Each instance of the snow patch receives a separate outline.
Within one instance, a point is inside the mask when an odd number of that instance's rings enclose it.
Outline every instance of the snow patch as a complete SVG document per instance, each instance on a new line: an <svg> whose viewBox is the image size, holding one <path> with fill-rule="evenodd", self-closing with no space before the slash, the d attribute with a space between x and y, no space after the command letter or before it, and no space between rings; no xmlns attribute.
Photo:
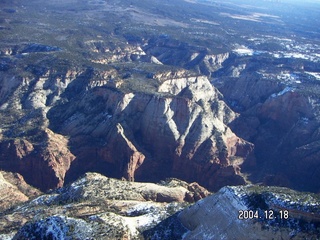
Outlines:
<svg viewBox="0 0 320 240"><path fill-rule="evenodd" d="M306 72L308 71L304 72L314 77L318 80L320 80L320 73L318 72Z"/></svg>
<svg viewBox="0 0 320 240"><path fill-rule="evenodd" d="M280 93L275 93L270 96L273 98L279 96L281 96L288 92L293 92L294 90L294 88L290 87L286 87L286 88L279 92Z"/></svg>
<svg viewBox="0 0 320 240"><path fill-rule="evenodd" d="M309 58L310 57L306 55L298 52L292 52L290 53L286 53L284 54L284 58L292 58L303 59L308 60Z"/></svg>
<svg viewBox="0 0 320 240"><path fill-rule="evenodd" d="M86 184L87 179L84 177L80 179L71 184L71 187L75 189L79 187L84 185L85 182Z"/></svg>
<svg viewBox="0 0 320 240"><path fill-rule="evenodd" d="M133 217L122 217L125 223L129 229L132 235L137 235L139 234L139 230L140 228L144 228L153 224L156 224L160 222L161 220L159 215L153 213L149 213L141 216Z"/></svg>
<svg viewBox="0 0 320 240"><path fill-rule="evenodd" d="M12 232L8 234L0 234L0 239L3 240L12 240L14 237L16 233L17 232Z"/></svg>
<svg viewBox="0 0 320 240"><path fill-rule="evenodd" d="M246 193L244 192L242 187L225 187L220 190L230 201L232 206L236 209L245 209L246 207L246 205L242 199L243 197Z"/></svg>
<svg viewBox="0 0 320 240"><path fill-rule="evenodd" d="M299 59L308 60L314 62L319 62L320 60L320 56L319 58L318 54L311 53L305 54L306 51L296 52L289 52L280 51L276 52L273 52L272 55L275 58L288 58Z"/></svg>
<svg viewBox="0 0 320 240"><path fill-rule="evenodd" d="M237 48L232 51L234 52L240 56L251 56L255 53L254 52L253 50L248 48L245 46L242 45Z"/></svg>
<svg viewBox="0 0 320 240"><path fill-rule="evenodd" d="M154 209L155 207L153 203L143 202L145 203L140 203L133 206L129 208L126 212L128 215L134 215L136 213L151 213Z"/></svg>
<svg viewBox="0 0 320 240"><path fill-rule="evenodd" d="M277 79L280 80L288 81L292 81L296 80L297 76L295 74L288 72L281 72L281 73L277 75Z"/></svg>
<svg viewBox="0 0 320 240"><path fill-rule="evenodd" d="M265 14L256 12L249 15L234 14L224 13L220 13L221 16L228 17L235 19L250 21L256 22L260 22L264 21L264 18L268 18L275 19L279 18L278 16L274 15Z"/></svg>
<svg viewBox="0 0 320 240"><path fill-rule="evenodd" d="M50 195L43 195L38 197L34 199L30 202L30 205L49 205L54 202L57 196L59 196L59 194L52 194Z"/></svg>

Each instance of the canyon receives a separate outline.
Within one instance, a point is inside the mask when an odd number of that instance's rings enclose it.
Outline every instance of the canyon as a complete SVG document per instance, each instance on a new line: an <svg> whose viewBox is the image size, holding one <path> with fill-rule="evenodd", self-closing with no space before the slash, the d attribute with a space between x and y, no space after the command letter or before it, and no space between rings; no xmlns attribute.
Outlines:
<svg viewBox="0 0 320 240"><path fill-rule="evenodd" d="M101 12L96 19L89 18L78 23L84 28L98 20L106 28L105 39L100 36L100 27L84 37L82 42L76 42L78 32L66 33L63 28L56 28L64 37L51 38L50 26L57 23L52 22L69 4L60 2L46 10L49 17L44 24L46 44L9 41L13 36L14 28L8 32L7 41L1 49L1 144L1 169L21 173L27 182L43 190L53 189L73 180L88 171L94 171L112 177L155 182L168 177L176 177L190 182L196 181L212 190L217 190L223 186L243 184L250 182L261 182L310 191L318 191L318 161L319 121L316 72L318 71L315 44L299 43L300 39L283 39L270 37L250 39L235 43L227 33L212 38L216 44L207 45L206 38L195 35L185 41L171 32L182 15L172 17L176 22L166 21L166 32L157 36L151 33L154 28L163 29L157 22L144 26L147 32L142 34L133 20L125 29L119 28L116 20L124 17L135 18L131 14L144 8L140 6L126 8L110 3L83 2L90 10L71 11L70 16L79 17L77 11L96 13L96 8L101 5L106 13L114 14L115 20L111 22L102 21L104 16ZM25 24L12 22L16 17L24 16L38 1L34 1L15 12L8 14L3 24L15 27ZM292 50L299 57L307 48L311 59L287 57ZM191 20L194 26L188 30L202 26L202 21ZM78 24L65 18L60 24ZM31 32L39 32L39 25L27 29ZM216 26L211 32L221 31L221 27ZM221 38L228 38L230 42L223 43ZM98 34L96 39L90 36L94 33ZM197 39L201 45L193 43Z"/></svg>
<svg viewBox="0 0 320 240"><path fill-rule="evenodd" d="M187 221L198 211L203 216L203 209L213 208L205 219L211 223L218 212L225 216L232 210L232 222L250 231L266 227L270 230L258 232L256 237L271 236L277 223L250 221L246 223L237 220L237 207L250 207L246 201L253 194L268 198L266 204L280 192L295 196L301 194L290 189L305 192L305 196L314 196L314 204L318 206L317 194L320 190L320 72L320 32L314 27L319 25L319 3L303 3L282 1L246 1L242 3L235 1L174 1L142 0L138 2L123 0L75 0L43 2L39 0L22 1L17 0L0 2L0 165L1 217L8 219L8 239L23 239L29 231L39 226L46 235L43 223L62 226L61 234L67 234L64 229L82 226L93 231L81 233L84 238L101 235L106 224L111 224L108 219L118 219L113 229L129 221L129 233L126 228L106 236L125 239L161 237L169 227L178 229L171 237L194 239L197 235L201 239L223 237L221 225L211 229L201 220ZM117 211L112 213L100 206L105 195L96 189L112 183L108 190L114 195L129 201L147 201L161 212L151 225L132 224L120 210L129 206L112 203ZM300 231L295 215L289 225L281 224L279 233L271 237L278 238L292 236L296 238L308 236L308 227L312 236L318 236L317 228L303 225L306 229ZM67 204L74 201L80 205L70 207L78 209L85 205L92 219L80 220L74 210L66 213ZM33 223L34 211L46 204L50 205L48 214L43 213ZM224 238L240 236L246 232L231 229ZM89 194L99 195L99 206L88 207L94 199ZM136 193L126 199L124 190L130 186ZM18 213L20 221L13 221L9 215ZM233 208L228 209L219 203L229 202ZM292 212L299 212L301 206L294 205ZM311 220L318 226L318 215ZM161 182L171 188L160 187ZM120 196L112 188L121 190ZM143 187L150 192L143 195ZM307 209L301 215L310 215ZM210 201L218 203L212 207ZM217 192L209 197L209 192Z"/></svg>

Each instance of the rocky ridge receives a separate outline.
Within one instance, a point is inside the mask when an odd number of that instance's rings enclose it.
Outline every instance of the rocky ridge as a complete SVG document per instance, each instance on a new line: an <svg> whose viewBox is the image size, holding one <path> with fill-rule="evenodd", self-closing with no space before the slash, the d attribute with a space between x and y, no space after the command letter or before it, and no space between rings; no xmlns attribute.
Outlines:
<svg viewBox="0 0 320 240"><path fill-rule="evenodd" d="M206 2L177 0L173 3L141 0L132 4L125 0L115 1L81 1L76 7L73 1L57 1L44 4L37 0L22 4L6 1L1 3L0 31L4 33L1 38L0 125L1 152L0 167L6 170L20 172L28 182L44 190L62 186L65 181L71 181L88 171L98 171L108 176L143 181L158 181L169 176L178 177L188 181L197 181L215 191L226 184L243 184L247 181L262 182L268 185L283 185L316 192L319 188L318 140L319 116L318 105L319 54L318 33L311 27L318 15L316 4L313 8L289 4L277 3L277 8L267 1L263 2L264 8L257 8L256 2L250 2L249 7L232 3L219 4ZM296 17L306 11L309 17L296 24ZM259 23L264 23L267 27L261 31ZM282 32L283 25L288 28L288 32ZM42 181L45 175L49 177L47 182ZM180 11L172 11L178 4ZM44 174L37 174L43 169Z"/></svg>
<svg viewBox="0 0 320 240"><path fill-rule="evenodd" d="M48 68L44 67L32 66L23 71L27 77L12 76L10 72L5 73L2 90L3 97L1 108L6 117L2 127L2 162L5 170L20 172L27 181L43 190L62 186L65 178L74 179L86 171L97 171L110 176L142 181L158 181L167 177L178 177L191 182L196 181L212 189L218 189L227 182L231 184L241 184L245 182L240 172L240 166L250 155L253 149L251 144L237 137L227 126L236 116L223 101L223 97L210 83L207 77L183 70L169 70L165 67L152 65L152 72L144 70L147 65L141 65L141 71L132 71L125 76L121 76L124 70L115 67L76 69ZM40 168L47 178L46 182L42 180L41 174L35 174ZM204 175L205 169L211 169ZM17 120L12 122L13 115ZM189 170L198 169L194 172Z"/></svg>
<svg viewBox="0 0 320 240"><path fill-rule="evenodd" d="M242 185L245 181L240 172L240 166L253 150L253 145L235 136L226 125L236 116L223 101L223 97L210 83L200 70L195 72L179 68L184 67L191 70L203 65L210 72L219 68L229 54L213 54L210 50L185 44L165 37L134 40L135 36L128 34L121 36L110 34L107 39L93 39L89 36L71 46L58 47L62 43L60 39L55 44L27 43L6 43L1 51L3 70L0 93L1 116L3 120L1 127L1 167L8 171L19 171L29 183L44 190L61 187L65 180L74 180L82 173L89 171L98 171L109 176L144 181L158 181L167 177L179 177L188 181L197 181L212 189L217 189L225 184L223 178L229 183ZM169 63L167 58L173 50L177 56L188 56L183 62ZM121 6L113 7L106 3L105 10L109 12L111 8L122 14L123 10ZM25 7L31 11L30 7L38 1L34 1ZM53 11L47 14L52 18L57 13ZM60 3L55 7L59 8L68 3ZM25 14L25 10L21 10L18 14ZM81 56L85 48L86 57ZM210 183L206 182L206 178L211 178ZM191 173L190 168L198 169ZM45 182L43 176L48 176ZM160 49L164 54L160 55Z"/></svg>
<svg viewBox="0 0 320 240"><path fill-rule="evenodd" d="M258 180L268 185L277 185L317 192L319 188L318 182L319 172L319 153L318 149L319 137L319 97L317 93L319 86L317 81L309 78L307 74L297 71L297 66L303 65L311 71L316 71L316 66L310 65L310 61L303 61L296 59L289 60L284 58L272 60L265 56L253 56L254 62L247 62L246 66L238 76L232 76L231 68L241 64L248 56L243 56L235 59L219 71L213 80L214 84L224 96L226 101L232 109L240 114L229 126L239 136L253 143L255 147L256 165L249 167L254 182ZM276 67L269 66L268 61L272 62ZM256 72L252 74L252 67ZM257 61L262 64L257 66Z"/></svg>
<svg viewBox="0 0 320 240"><path fill-rule="evenodd" d="M320 219L320 197L316 194L294 191L286 188L257 186L257 185L226 187L211 195L207 190L195 183L191 184L175 179L169 179L158 184L131 182L109 178L96 173L87 173L76 181L62 188L29 200L1 213L0 228L0 238L5 239L22 239L29 238L46 239L50 238L59 239L85 238L96 239L211 239L217 238L222 239L317 239L320 235L319 229ZM241 215L241 211L248 212ZM11 192L11 197L16 197Z"/></svg>
<svg viewBox="0 0 320 240"><path fill-rule="evenodd" d="M226 187L222 188L219 192L198 202L179 213L179 219L185 227L190 230L183 235L183 239L246 239L248 238L253 239L315 239L319 238L319 219L319 195L296 192L287 188L252 186L248 186ZM251 217L245 216L244 219L240 212L243 211L250 211L254 213ZM288 217L280 214L281 211L288 211ZM265 210L269 214L265 216ZM272 218L270 215L270 210L272 213Z"/></svg>
<svg viewBox="0 0 320 240"><path fill-rule="evenodd" d="M10 171L16 171L23 175L27 182L44 190L47 190L51 188L63 186L65 174L70 167L71 162L75 159L75 156L68 150L66 138L58 134L53 133L52 131L46 128L40 134L41 144L33 144L29 141L25 139L17 138L13 140L8 140L1 142L0 147L1 151L0 156L1 156L3 169Z"/></svg>
<svg viewBox="0 0 320 240"><path fill-rule="evenodd" d="M190 203L203 198L209 195L208 191L195 183L191 184L175 179L170 179L161 184L130 182L113 179L94 173L87 173L76 181L69 185L47 194L35 197L30 201L19 205L12 210L2 213L0 236L16 239L35 238L47 238L51 237L60 239L77 238L110 239L114 238L125 239L141 239L144 230L151 228L164 219L170 216Z"/></svg>

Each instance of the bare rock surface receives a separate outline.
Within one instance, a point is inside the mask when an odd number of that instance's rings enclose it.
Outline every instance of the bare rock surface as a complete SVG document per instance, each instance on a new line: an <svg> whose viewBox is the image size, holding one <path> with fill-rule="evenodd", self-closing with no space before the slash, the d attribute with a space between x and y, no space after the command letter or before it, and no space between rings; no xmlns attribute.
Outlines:
<svg viewBox="0 0 320 240"><path fill-rule="evenodd" d="M318 239L320 235L319 229L320 219L319 211L320 203L319 195L310 193L294 191L288 188L272 187L268 187L253 185L244 186L224 187L217 192L191 205L174 215L161 222L153 228L145 231L144 236L148 239Z"/></svg>
<svg viewBox="0 0 320 240"><path fill-rule="evenodd" d="M1 171L0 172L0 193L1 191L0 198L0 211L4 211L16 205L17 204L22 203L27 201L31 198L33 198L41 194L41 192L26 183L23 178L20 174Z"/></svg>
<svg viewBox="0 0 320 240"><path fill-rule="evenodd" d="M53 237L53 238L108 239L116 238L125 239L138 239L142 237L145 230L151 228L166 218L174 214L185 206L197 200L205 197L209 195L208 191L195 183L189 184L180 180L169 179L161 184L131 182L108 178L96 173L87 173L72 184L47 194L38 197L9 211L2 213L0 223L0 236L10 236L15 233L14 239L37 238L37 239Z"/></svg>
<svg viewBox="0 0 320 240"><path fill-rule="evenodd" d="M279 67L270 69L264 64L258 67L260 72L254 74L244 69L238 77L232 77L228 69L231 65L235 66L242 62L241 57L220 70L226 75L219 78L214 84L224 95L231 108L235 111L240 113L236 119L228 125L237 135L253 143L255 147L254 153L257 162L247 162L248 166L243 165L243 170L251 172L251 182L262 182L267 185L278 185L303 190L318 192L320 188L319 181L319 153L318 149L319 143L319 96L314 92L319 90L318 84L303 74L292 75L298 63L293 66L284 59L284 67L294 68L287 72ZM263 62L266 58L257 56L255 60ZM254 63L247 63L247 68L256 67Z"/></svg>
<svg viewBox="0 0 320 240"><path fill-rule="evenodd" d="M73 180L86 171L97 171L109 176L141 181L157 181L170 177L177 177L191 182L196 181L212 189L218 189L226 184L244 184L245 180L240 171L242 163L247 159L253 160L253 145L236 136L227 125L235 119L236 115L225 103L221 94L210 83L207 77L184 70L169 70L162 66L152 66L154 72L151 76L142 71L133 72L121 79L122 69L108 67L104 70L91 68L84 69L72 67L66 69L32 66L24 78L16 77L10 78L11 74L7 73L1 89L7 97L2 98L3 119L0 162L6 170L20 172L28 182L44 190L63 186L65 179Z"/></svg>
<svg viewBox="0 0 320 240"><path fill-rule="evenodd" d="M320 223L319 200L319 195L296 192L285 188L253 186L224 187L219 192L200 201L180 212L178 218L189 231L183 235L183 239L284 239L315 239L319 237L320 233L318 227ZM284 216L284 211L287 211L288 215ZM242 216L241 211L246 212ZM250 218L248 213L251 212Z"/></svg>
<svg viewBox="0 0 320 240"><path fill-rule="evenodd" d="M240 173L240 166L250 155L253 149L251 144L237 137L226 125L235 118L235 114L220 100L221 96L212 86L205 76L176 78L164 80L159 86L159 95L152 95L139 93L128 93L116 92L108 88L93 90L90 95L86 94L77 104L77 108L72 104L67 104L60 108L52 108L49 113L49 119L52 124L51 128L63 134L71 136L70 142L74 149L74 154L78 156L70 172L70 176L80 171L91 164L101 165L105 164L109 166L98 170L102 173L108 173L119 178L124 177L130 180L148 180L157 181L170 176L180 178L189 181L196 181L212 189L218 189L223 184L218 178L225 176L230 183L241 184L245 183ZM82 147L81 139L86 139L87 143L85 147ZM99 103L95 105L89 105L90 102ZM86 158L92 158L91 162L87 162ZM113 169L112 173L106 168ZM206 173L210 166L214 166ZM100 141L96 144L96 138ZM84 113L81 109L86 109Z"/></svg>
<svg viewBox="0 0 320 240"><path fill-rule="evenodd" d="M207 190L195 183L189 184L177 179L168 179L157 184L150 183L132 182L109 178L96 173L88 173L71 184L59 189L37 197L3 212L0 219L0 237L4 239L24 239L28 238L43 239L71 239L75 238L88 239L213 239L317 239L320 235L319 229L320 221L320 195L304 192L298 192L287 188L275 187L267 187L255 185L224 187L215 194L210 194Z"/></svg>
<svg viewBox="0 0 320 240"><path fill-rule="evenodd" d="M245 161L254 162L253 145L234 134L228 126L237 116L224 101L224 97L210 82L210 76L224 65L231 55L230 49L220 44L210 44L204 39L198 44L198 36L191 34L190 42L182 36L177 38L163 32L157 28L176 28L187 29L193 24L198 28L203 22L190 16L190 23L185 23L185 14L163 18L163 13L149 9L152 4L140 1L133 5L126 1L82 1L77 7L72 0L41 3L37 0L33 0L22 6L16 3L1 2L1 9L15 9L13 13L4 10L5 19L0 18L1 31L7 31L0 47L0 119L0 168L9 171L19 172L27 182L43 190L57 188L76 179L85 172L96 171L111 177L122 178L132 181L148 181L157 182L168 177L177 177L190 182L197 182L215 191L227 184L245 184L246 180L241 171L241 166ZM190 9L190 3L179 0L181 5ZM125 30L121 25L124 18L127 25ZM38 19L47 19L42 23L38 24ZM75 31L71 29L87 29L83 31ZM82 23L82 14L87 17ZM32 26L26 22L37 22ZM148 30L142 33L144 26Z"/></svg>
<svg viewBox="0 0 320 240"><path fill-rule="evenodd" d="M158 181L167 177L178 177L190 182L196 181L215 191L228 184L239 185L249 182L262 182L267 185L279 185L316 192L320 190L319 171L319 32L312 27L318 22L319 4L308 2L308 6L297 2L288 3L269 1L258 2L252 1L246 5L200 1L177 0L172 2L149 0L131 2L126 0L88 1L79 0L82 4L74 4L75 0L42 2L38 0L31 0L23 4L7 0L1 2L0 29L1 33L0 62L0 168L8 171L19 172L27 182L43 190L60 187L88 171L97 171L110 177L125 178L131 181Z"/></svg>
<svg viewBox="0 0 320 240"><path fill-rule="evenodd" d="M23 139L8 140L1 142L0 147L1 151L0 155L2 159L2 163L6 170L17 171L23 175L27 181L27 182L44 190L52 188L61 187L63 184L66 171L70 168L71 163L75 157L70 152L67 147L67 141L63 136L54 133L48 129L46 129L41 133L43 142L41 145L36 144L35 146L27 140Z"/></svg>

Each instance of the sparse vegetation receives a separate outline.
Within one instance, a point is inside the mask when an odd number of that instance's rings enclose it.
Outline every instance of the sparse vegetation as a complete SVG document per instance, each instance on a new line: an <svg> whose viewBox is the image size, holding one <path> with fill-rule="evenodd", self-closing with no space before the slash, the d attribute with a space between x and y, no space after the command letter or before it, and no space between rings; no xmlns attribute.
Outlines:
<svg viewBox="0 0 320 240"><path fill-rule="evenodd" d="M246 147L254 149L231 133L227 136L215 126L211 128L212 135L206 136L196 133L205 123L197 124L188 120L183 126L179 126L197 106L210 105L210 109L217 119L208 119L208 125L215 121L223 129L238 116L230 108L220 106L228 101L233 110L252 118L253 124L245 122L239 129L239 135L247 140L262 142L255 152L260 171L264 166L264 145L275 142L269 149L303 151L310 148L310 152L305 153L308 162L317 162L319 113L319 33L313 27L319 25L319 11L308 8L308 18L301 17L300 8L290 8L280 2L275 9L268 1L251 1L247 6L230 2L176 0L172 1L141 0L130 3L126 0L110 1L101 0L53 1L30 0L20 4L8 0L0 2L0 141L10 145L11 141L28 140L34 149L33 155L45 153L59 159L50 163L50 171L55 164L67 165L65 173L54 173L64 178L67 170L72 178L82 171L94 169L120 176L128 163L119 160L122 150L142 154L144 160L154 168L165 169L165 176L174 171L167 166L189 160L203 150L202 139L216 138L208 143L211 153L192 160L199 165L186 165L198 168L204 167L204 175L199 171L177 171L180 176L214 184L222 179L205 179L216 173L214 167L219 168L219 160L230 167L230 172L218 172L220 177L232 178L233 174L240 179L242 175L235 172L247 156ZM27 231L53 219L69 231L77 232L77 223L85 228L92 229L105 238L130 238L134 228L136 238L170 238L179 239L186 230L178 221L177 212L188 204L146 203L158 199L158 190L140 188L131 183L87 175L87 182L78 181L61 189L23 204L15 206L0 214L3 231L15 231L35 216L34 220L26 225ZM311 212L319 218L319 195L305 193L297 193L285 188L250 186L245 200L249 208L261 211L273 208L276 217L282 208L296 211L288 222L278 218L267 223L271 226L319 234L319 221L309 221ZM149 132L151 128L160 126L161 121L157 119L146 129L139 129L145 104L125 99L127 93L146 99L168 100L170 104L164 107L159 104L160 114L165 111L171 113L163 117L163 125L170 123L173 127L160 129L161 134L166 132L163 145L173 145L174 157L187 155L174 163L166 162L164 168L158 166L158 161L170 161L163 158L157 159L153 150L159 146L142 142L150 140L137 139L143 131ZM271 125L282 117L274 112L274 104L270 104L270 115L260 117L265 103L291 93L300 95L313 109L304 112L305 106L293 111L299 118L297 122L309 127L304 128L288 126L288 133L280 127L276 129L275 141L267 141L270 134L265 126ZM216 90L208 93L220 95L213 101L195 100L165 92L158 92L159 88L166 80L195 77L206 75L222 91L223 95ZM46 152L50 140L45 132L47 128L66 136L66 148L76 155L75 171L62 161L63 152L56 150ZM125 147L116 150L116 158L110 152L116 147L107 145L114 140L108 137L117 124L127 125L131 117L134 121L119 141L127 141ZM161 183L169 192L188 187L186 183L176 179L169 179ZM153 213L152 222L142 226L137 222L129 222L134 218L150 217ZM319 190L318 172L314 169L312 191ZM131 104L138 106L130 114L118 109L125 108ZM285 177L295 183L295 172L288 169ZM7 167L4 162L6 152L0 152L0 169ZM291 165L292 155L284 153L280 157L288 155L290 160L281 162L281 167ZM191 107L182 112L175 98ZM279 167L272 166L265 169L280 172ZM292 129L297 131L297 139L291 138ZM162 176L151 176L155 171L145 175L159 180ZM51 217L61 213L65 218ZM132 154L124 159L133 160ZM180 149L174 147L178 140ZM143 207L137 206L137 202L142 202ZM213 168L211 164L213 160L217 163ZM168 199L165 193L160 199ZM247 172L249 182L252 176ZM53 232L46 236L53 238ZM194 147L189 139L196 142ZM297 218L302 211L305 215ZM158 222L169 216L163 223ZM292 142L300 142L296 147ZM193 134L188 135L189 127ZM232 146L233 139L238 142ZM80 168L85 163L85 170ZM285 25L289 30L283 31ZM167 140L173 136L174 141ZM73 220L66 217L78 218Z"/></svg>

